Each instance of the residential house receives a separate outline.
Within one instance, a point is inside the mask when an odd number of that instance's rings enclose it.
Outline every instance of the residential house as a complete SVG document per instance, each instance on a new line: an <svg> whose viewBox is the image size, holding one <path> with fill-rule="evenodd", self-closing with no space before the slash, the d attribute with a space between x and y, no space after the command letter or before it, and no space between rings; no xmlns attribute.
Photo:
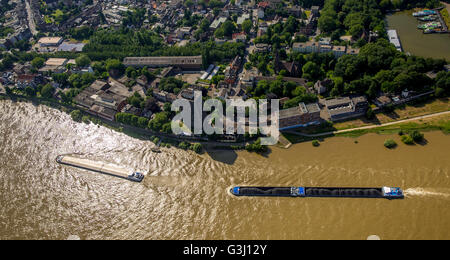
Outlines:
<svg viewBox="0 0 450 260"><path fill-rule="evenodd" d="M309 41L305 43L297 42L293 44L293 51L303 53L315 53L320 51L320 44L317 42L311 41Z"/></svg>
<svg viewBox="0 0 450 260"><path fill-rule="evenodd" d="M338 58L339 58L346 54L346 46L333 46L332 51L335 57Z"/></svg>
<svg viewBox="0 0 450 260"><path fill-rule="evenodd" d="M326 79L322 81L321 80L317 81L314 86L314 89L317 94L323 94L328 91L327 90L331 89L334 84L334 82L330 79Z"/></svg>

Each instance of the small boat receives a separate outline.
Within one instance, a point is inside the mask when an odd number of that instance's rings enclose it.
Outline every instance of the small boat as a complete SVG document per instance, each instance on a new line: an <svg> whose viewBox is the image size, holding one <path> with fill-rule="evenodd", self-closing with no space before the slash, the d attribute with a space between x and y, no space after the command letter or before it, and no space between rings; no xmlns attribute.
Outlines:
<svg viewBox="0 0 450 260"><path fill-rule="evenodd" d="M435 30L433 29L427 28L429 29L425 29L423 33L426 34L431 34L435 32Z"/></svg>
<svg viewBox="0 0 450 260"><path fill-rule="evenodd" d="M416 28L424 30L427 29L434 29L442 27L441 23L437 22L431 22L427 23L418 25L418 27Z"/></svg>
<svg viewBox="0 0 450 260"><path fill-rule="evenodd" d="M431 15L427 16L418 18L420 21L425 21L423 22L430 21L434 21L438 18L435 17L437 16Z"/></svg>
<svg viewBox="0 0 450 260"><path fill-rule="evenodd" d="M417 12L413 13L414 18L415 17L418 17L430 15L434 15L438 13L437 12L433 10L424 10Z"/></svg>
<svg viewBox="0 0 450 260"><path fill-rule="evenodd" d="M158 148L151 148L151 151L155 153L161 153L161 150Z"/></svg>

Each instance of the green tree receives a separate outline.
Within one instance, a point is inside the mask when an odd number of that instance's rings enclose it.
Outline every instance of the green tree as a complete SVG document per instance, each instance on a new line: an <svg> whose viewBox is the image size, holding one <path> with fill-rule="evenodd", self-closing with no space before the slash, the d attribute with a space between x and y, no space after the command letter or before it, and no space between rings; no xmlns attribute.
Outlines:
<svg viewBox="0 0 450 260"><path fill-rule="evenodd" d="M77 122L81 122L82 118L82 114L80 110L75 110L70 113L70 114L73 120Z"/></svg>
<svg viewBox="0 0 450 260"><path fill-rule="evenodd" d="M389 139L385 141L384 146L387 148L392 149L396 147L397 145L397 144L394 140L390 139Z"/></svg>
<svg viewBox="0 0 450 260"><path fill-rule="evenodd" d="M311 61L309 61L304 65L302 69L303 73L303 77L308 79L309 80L314 81L320 79L324 76L325 73L324 70L315 63Z"/></svg>
<svg viewBox="0 0 450 260"><path fill-rule="evenodd" d="M54 88L51 84L47 84L45 85L44 85L40 93L43 98L51 98L53 95L55 90Z"/></svg>
<svg viewBox="0 0 450 260"><path fill-rule="evenodd" d="M424 139L424 134L423 134L416 130L414 130L410 135L414 141L418 143L418 142L422 142Z"/></svg>
<svg viewBox="0 0 450 260"><path fill-rule="evenodd" d="M87 67L91 64L91 60L90 59L87 55L84 54L77 57L75 61L77 66L80 67Z"/></svg>
<svg viewBox="0 0 450 260"><path fill-rule="evenodd" d="M253 24L251 20L248 19L246 20L242 23L242 27L243 31L247 34L249 34L253 26Z"/></svg>
<svg viewBox="0 0 450 260"><path fill-rule="evenodd" d="M119 60L115 59L108 59L106 62L106 70L110 72L117 77L123 75L125 67Z"/></svg>
<svg viewBox="0 0 450 260"><path fill-rule="evenodd" d="M38 57L34 58L31 62L31 64L34 68L38 69L43 67L45 63L45 59L44 59L40 57Z"/></svg>
<svg viewBox="0 0 450 260"><path fill-rule="evenodd" d="M167 112L159 112L161 113L156 113L154 117L149 123L149 128L155 131L161 131L163 127L163 125L169 122L169 113Z"/></svg>
<svg viewBox="0 0 450 260"><path fill-rule="evenodd" d="M409 135L402 135L401 137L401 141L406 144L409 145L415 144L414 143L414 142L413 138Z"/></svg>
<svg viewBox="0 0 450 260"><path fill-rule="evenodd" d="M36 90L33 88L29 86L28 86L25 88L25 92L27 96L32 97L36 96Z"/></svg>

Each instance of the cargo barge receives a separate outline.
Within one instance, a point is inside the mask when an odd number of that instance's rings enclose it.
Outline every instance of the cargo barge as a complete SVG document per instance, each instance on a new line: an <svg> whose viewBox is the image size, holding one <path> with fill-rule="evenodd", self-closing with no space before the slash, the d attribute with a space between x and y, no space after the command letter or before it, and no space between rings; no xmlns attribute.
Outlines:
<svg viewBox="0 0 450 260"><path fill-rule="evenodd" d="M119 168L114 166L106 165L105 163L93 161L87 159L83 159L70 156L63 155L59 155L56 159L57 163L70 166L75 167L108 175L125 179L136 182L141 182L145 176L144 174L137 172L131 172L125 169Z"/></svg>
<svg viewBox="0 0 450 260"><path fill-rule="evenodd" d="M333 187L234 187L229 191L236 196L251 196L274 197L323 197L346 198L375 198L398 199L404 199L403 191L399 188L386 187L378 188L355 188Z"/></svg>

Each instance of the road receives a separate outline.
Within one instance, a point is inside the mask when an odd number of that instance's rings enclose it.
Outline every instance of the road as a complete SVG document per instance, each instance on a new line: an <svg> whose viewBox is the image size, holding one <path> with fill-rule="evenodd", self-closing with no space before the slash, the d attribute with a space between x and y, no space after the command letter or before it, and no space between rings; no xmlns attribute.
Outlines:
<svg viewBox="0 0 450 260"><path fill-rule="evenodd" d="M27 12L27 17L29 25L30 30L33 35L37 35L38 31L37 33L35 22L34 19L34 15L31 9L30 5L29 0L24 0Z"/></svg>
<svg viewBox="0 0 450 260"><path fill-rule="evenodd" d="M450 111L445 111L443 112L442 112L411 118L383 124L366 126L362 127L348 129L335 131L328 132L315 134L306 134L293 131L286 131L286 133L302 136L309 137L318 137L330 135L343 133L350 132L358 130L364 130L376 128L393 125L407 122L419 120L438 116L450 114Z"/></svg>

